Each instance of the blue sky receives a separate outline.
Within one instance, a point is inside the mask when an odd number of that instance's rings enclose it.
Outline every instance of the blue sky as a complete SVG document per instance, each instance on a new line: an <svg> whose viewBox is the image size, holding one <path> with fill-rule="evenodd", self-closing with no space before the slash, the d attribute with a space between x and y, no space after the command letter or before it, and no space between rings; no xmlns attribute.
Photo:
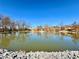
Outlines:
<svg viewBox="0 0 79 59"><path fill-rule="evenodd" d="M32 26L43 25L47 24L50 25L60 25L61 21L63 24L69 24L74 23L72 22L76 20L79 24L79 0L0 0L0 14L2 14L8 16L12 19L17 21L21 21L22 19L22 21L31 23Z"/></svg>

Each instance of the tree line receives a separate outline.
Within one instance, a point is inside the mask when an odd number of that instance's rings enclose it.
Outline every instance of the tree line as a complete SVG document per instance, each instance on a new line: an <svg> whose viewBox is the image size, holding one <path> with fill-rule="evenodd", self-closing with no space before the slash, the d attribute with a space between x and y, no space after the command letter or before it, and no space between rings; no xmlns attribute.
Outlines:
<svg viewBox="0 0 79 59"><path fill-rule="evenodd" d="M14 21L9 17L8 16L4 16L0 15L0 30L5 31L13 31L11 30L16 31L29 30L30 30L30 24L27 24L21 21L19 23Z"/></svg>

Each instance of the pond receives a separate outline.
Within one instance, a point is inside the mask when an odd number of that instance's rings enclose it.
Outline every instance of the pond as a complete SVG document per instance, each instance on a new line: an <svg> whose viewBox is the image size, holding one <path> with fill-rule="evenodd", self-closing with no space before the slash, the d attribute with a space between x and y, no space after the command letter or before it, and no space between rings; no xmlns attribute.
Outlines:
<svg viewBox="0 0 79 59"><path fill-rule="evenodd" d="M72 34L58 33L46 33L48 32L40 33L41 32L37 33L30 33L32 32L28 33L23 33L15 32L17 33L7 34L0 34L0 48L5 48L9 50L16 51L14 50L19 50L28 51L26 52L31 51L55 51L70 50L79 50L79 34Z"/></svg>

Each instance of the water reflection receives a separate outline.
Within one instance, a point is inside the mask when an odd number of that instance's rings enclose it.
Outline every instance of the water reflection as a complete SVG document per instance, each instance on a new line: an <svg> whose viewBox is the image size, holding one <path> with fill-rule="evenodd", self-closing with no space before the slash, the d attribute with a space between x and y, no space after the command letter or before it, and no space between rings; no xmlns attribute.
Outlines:
<svg viewBox="0 0 79 59"><path fill-rule="evenodd" d="M74 34L60 33L50 33L46 32L42 33L41 32L35 33L21 33L17 32L17 33L4 34L0 34L0 46L1 48L5 48L14 50L18 50L22 49L20 50L32 51L30 50L35 51L41 50L44 51L51 51L54 50L52 51L64 50L68 49L71 50L69 49L74 50L78 50L79 44L79 34Z"/></svg>
<svg viewBox="0 0 79 59"><path fill-rule="evenodd" d="M11 41L13 40L14 36L15 35L7 34L0 34L0 44L1 46L6 48L9 47Z"/></svg>

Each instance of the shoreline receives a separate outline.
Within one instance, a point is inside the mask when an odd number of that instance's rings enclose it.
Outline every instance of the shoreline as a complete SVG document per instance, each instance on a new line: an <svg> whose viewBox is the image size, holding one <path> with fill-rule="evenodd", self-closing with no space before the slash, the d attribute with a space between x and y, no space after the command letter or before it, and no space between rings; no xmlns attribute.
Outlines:
<svg viewBox="0 0 79 59"><path fill-rule="evenodd" d="M20 51L22 50L18 51L9 51L6 49L0 49L0 59L79 59L79 51L69 51L67 50L65 51L53 52L54 51L50 52L38 51L34 52L30 51L31 52Z"/></svg>

